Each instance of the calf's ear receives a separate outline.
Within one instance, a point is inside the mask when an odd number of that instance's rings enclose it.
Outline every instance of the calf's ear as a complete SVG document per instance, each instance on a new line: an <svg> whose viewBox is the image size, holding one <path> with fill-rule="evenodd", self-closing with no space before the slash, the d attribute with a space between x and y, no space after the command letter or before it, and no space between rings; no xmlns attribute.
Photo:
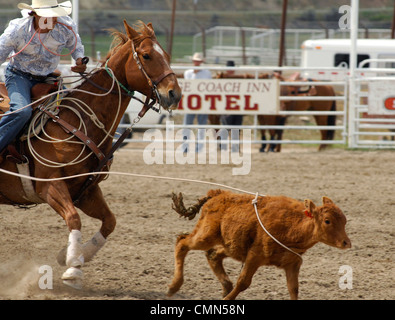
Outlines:
<svg viewBox="0 0 395 320"><path fill-rule="evenodd" d="M323 205L333 205L334 203L330 198L323 196L322 199Z"/></svg>
<svg viewBox="0 0 395 320"><path fill-rule="evenodd" d="M306 216L310 217L311 218L313 216L313 212L316 207L314 203L312 203L314 202L308 199L306 199L305 201L304 199L305 211Z"/></svg>

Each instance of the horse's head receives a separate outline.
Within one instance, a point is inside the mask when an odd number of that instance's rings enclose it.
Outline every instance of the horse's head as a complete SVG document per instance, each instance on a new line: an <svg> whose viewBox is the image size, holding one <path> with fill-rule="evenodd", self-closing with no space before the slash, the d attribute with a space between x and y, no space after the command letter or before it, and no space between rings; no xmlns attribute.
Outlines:
<svg viewBox="0 0 395 320"><path fill-rule="evenodd" d="M125 79L128 87L156 100L161 106L168 110L172 109L176 109L181 97L181 91L176 76L170 66L170 60L169 56L160 45L157 40L151 23L145 25L142 21L136 29L130 26L124 21L126 35L121 35L121 45L108 64L113 69L116 65L124 69L121 78Z"/></svg>

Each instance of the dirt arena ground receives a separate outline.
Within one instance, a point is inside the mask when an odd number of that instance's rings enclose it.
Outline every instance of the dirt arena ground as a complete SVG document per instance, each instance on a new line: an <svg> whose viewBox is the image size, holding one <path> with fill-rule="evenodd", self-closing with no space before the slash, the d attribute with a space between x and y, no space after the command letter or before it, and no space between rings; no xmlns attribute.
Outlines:
<svg viewBox="0 0 395 320"><path fill-rule="evenodd" d="M253 151L251 172L247 175L232 176L233 165L148 165L143 161L142 150L124 149L116 153L112 171L195 179L225 184L248 191L274 195L282 194L302 200L308 198L321 205L321 196L328 196L341 207L348 219L346 230L352 242L352 248L344 251L321 244L317 244L305 254L300 274L300 299L359 300L371 299L378 300L395 298L394 244L395 230L394 163L395 151L347 151L333 148L319 153L314 148L297 149L289 151L285 147L283 153L262 154ZM93 261L84 265L84 288L79 291L65 287L60 278L65 269L57 264L56 257L59 250L67 243L68 231L60 217L45 204L28 210L2 206L0 216L0 299L124 299L139 300L166 299L166 292L173 275L173 255L176 236L181 233L191 231L198 220L189 221L178 217L171 209L171 191L183 192L188 205L214 187L202 184L113 175L102 183L103 192L118 221L116 229L105 246L97 255ZM185 282L180 291L172 299L221 299L221 286L208 266L203 252L194 251L187 256L185 270ZM238 299L254 300L267 299L285 300L289 299L284 272L274 267L261 267L255 275L251 287L239 295ZM38 283L40 278L39 266L49 265L53 271L53 289L40 290ZM83 236L85 242L99 229L100 223L81 214L83 225ZM338 271L344 265L350 266L352 271L352 289L339 289L339 280L343 274ZM236 280L242 265L228 258L224 264L232 280Z"/></svg>

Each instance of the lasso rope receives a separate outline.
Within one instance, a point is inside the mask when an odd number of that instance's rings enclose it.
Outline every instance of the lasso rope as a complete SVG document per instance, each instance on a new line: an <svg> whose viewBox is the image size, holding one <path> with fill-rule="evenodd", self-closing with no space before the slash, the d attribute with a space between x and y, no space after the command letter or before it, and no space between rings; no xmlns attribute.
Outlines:
<svg viewBox="0 0 395 320"><path fill-rule="evenodd" d="M76 141L72 141L73 135L65 139L60 139L50 136L45 130L45 115L42 113L37 113L33 118L28 127L27 142L29 150L36 161L47 167L58 168L78 164L84 161L92 155L92 152L88 153L84 158L82 156L87 147L82 142ZM95 125L105 133L104 137L98 145L99 148L108 137L115 138L109 133L115 128L115 121L118 117L121 107L121 89L113 71L111 69L100 67L90 72L90 74L103 69L111 73L112 84L109 90L103 94L90 92L85 90L75 88L61 89L53 93L46 95L22 108L15 111L0 115L0 117L12 114L26 108L30 107L38 102L43 101L55 95L58 96L63 93L79 92L94 96L103 97L111 93L116 85L118 90L118 107L117 105L114 121L108 131L105 129L104 124L100 122L94 112L86 103L79 99L68 97L67 96L56 99L44 108L54 113L60 108L65 108L71 110L79 119L80 124L77 129L82 131L86 134L87 132L85 123L83 121L79 110L87 115ZM67 163L62 163L49 160L39 154L34 148L31 142L32 137L34 137L46 143L60 143L65 142L69 143L80 144L83 146L80 153L72 160ZM67 105L61 104L61 101L71 101L79 109ZM36 131L37 124L41 127L44 137L41 137ZM59 87L62 88L62 83L60 80Z"/></svg>
<svg viewBox="0 0 395 320"><path fill-rule="evenodd" d="M252 195L256 195L252 203L254 207L258 222L265 232L277 243L284 248L288 250L296 255L303 260L301 255L292 250L283 244L270 234L268 230L264 226L259 216L257 208L257 200L259 196L263 197L266 195L262 195L257 192L256 193L237 188L227 185L219 183L212 182L200 180L181 178L162 176L149 175L132 173L118 172L111 171L107 172L96 172L86 173L70 176L58 178L49 179L43 178L37 178L19 174L5 170L0 168L0 172L4 173L21 178L33 180L33 181L46 182L65 180L77 178L86 176L95 175L119 175L133 177L166 180L185 182L194 183L204 184L214 186Z"/></svg>

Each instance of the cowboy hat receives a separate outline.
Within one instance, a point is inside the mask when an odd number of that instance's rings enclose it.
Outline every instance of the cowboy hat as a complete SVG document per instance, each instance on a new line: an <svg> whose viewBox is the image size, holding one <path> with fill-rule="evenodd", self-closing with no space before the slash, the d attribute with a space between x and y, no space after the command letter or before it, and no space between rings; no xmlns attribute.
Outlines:
<svg viewBox="0 0 395 320"><path fill-rule="evenodd" d="M72 6L71 1L68 1L58 4L57 0L32 0L32 4L31 6L27 4L23 3L18 3L18 8L22 10L25 9L35 12L38 16L45 17L56 17L67 16L71 14L72 10Z"/></svg>
<svg viewBox="0 0 395 320"><path fill-rule="evenodd" d="M192 61L198 61L202 62L204 61L203 56L201 53L198 52L194 54L192 58Z"/></svg>

